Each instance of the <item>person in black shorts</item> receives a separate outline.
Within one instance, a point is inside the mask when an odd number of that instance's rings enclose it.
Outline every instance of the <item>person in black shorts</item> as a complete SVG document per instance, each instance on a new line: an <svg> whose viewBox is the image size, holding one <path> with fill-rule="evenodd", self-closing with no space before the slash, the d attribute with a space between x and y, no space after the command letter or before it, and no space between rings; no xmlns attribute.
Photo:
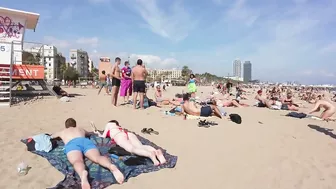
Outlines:
<svg viewBox="0 0 336 189"><path fill-rule="evenodd" d="M137 98L139 94L140 100L140 108L143 109L144 109L144 95L146 91L146 85L145 80L146 82L147 73L146 69L141 59L138 59L137 61L137 65L132 69L132 73L131 77L133 82L133 108L136 109Z"/></svg>
<svg viewBox="0 0 336 189"><path fill-rule="evenodd" d="M112 88L113 86L120 87L121 84L121 80L113 77L112 80Z"/></svg>
<svg viewBox="0 0 336 189"><path fill-rule="evenodd" d="M145 81L137 80L136 79L133 83L133 91L139 93L145 93L146 89L146 86Z"/></svg>
<svg viewBox="0 0 336 189"><path fill-rule="evenodd" d="M112 100L112 104L113 106L117 106L117 102L119 90L121 82L121 71L119 67L121 61L122 60L118 57L115 58L115 63L112 68L112 94L111 92Z"/></svg>

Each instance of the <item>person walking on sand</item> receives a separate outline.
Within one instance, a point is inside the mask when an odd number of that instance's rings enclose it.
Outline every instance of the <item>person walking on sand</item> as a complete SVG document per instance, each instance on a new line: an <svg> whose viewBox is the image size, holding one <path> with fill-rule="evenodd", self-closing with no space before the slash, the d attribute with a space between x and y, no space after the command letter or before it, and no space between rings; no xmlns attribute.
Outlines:
<svg viewBox="0 0 336 189"><path fill-rule="evenodd" d="M133 88L133 108L136 109L137 100L138 94L140 97L140 108L143 109L144 109L144 95L146 91L146 86L145 82L147 74L147 70L146 70L142 60L140 59L137 60L137 64L132 70L132 75L131 73L132 78Z"/></svg>
<svg viewBox="0 0 336 189"><path fill-rule="evenodd" d="M119 90L121 83L121 79L120 75L121 71L119 67L121 61L122 60L118 57L115 58L115 63L112 68L112 75L111 73L112 79L112 90L111 94L112 98L112 104L113 106L117 106L117 102Z"/></svg>
<svg viewBox="0 0 336 189"><path fill-rule="evenodd" d="M61 138L64 143L64 150L67 158L74 168L74 169L81 179L81 183L82 189L91 189L88 179L88 173L86 169L85 170L85 165L83 155L93 162L98 164L110 170L118 183L122 184L124 180L124 176L116 166L112 164L110 160L106 157L101 155L94 143L92 141L84 137L90 135L87 131L81 128L77 127L76 121L72 118L70 118L65 121L65 129L52 135L52 138Z"/></svg>
<svg viewBox="0 0 336 189"><path fill-rule="evenodd" d="M98 92L98 96L99 95L102 89L105 88L105 91L107 95L109 95L107 82L108 78L108 76L106 76L106 73L104 69L102 72L102 74L99 79L100 81L100 87Z"/></svg>
<svg viewBox="0 0 336 189"><path fill-rule="evenodd" d="M132 95L132 81L131 76L132 70L128 61L125 62L125 67L124 67L121 69L122 77L121 83L120 96L124 98L124 103L128 103L129 101L129 96ZM125 97L126 95L126 99Z"/></svg>

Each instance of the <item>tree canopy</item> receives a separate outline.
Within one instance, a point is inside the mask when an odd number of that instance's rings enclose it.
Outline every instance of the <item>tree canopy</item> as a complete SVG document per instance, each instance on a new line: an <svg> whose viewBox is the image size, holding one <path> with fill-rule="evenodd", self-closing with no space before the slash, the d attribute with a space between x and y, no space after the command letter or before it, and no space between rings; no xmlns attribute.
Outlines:
<svg viewBox="0 0 336 189"><path fill-rule="evenodd" d="M74 81L78 80L79 74L76 69L70 66L68 66L66 70L64 72L64 79L67 80Z"/></svg>

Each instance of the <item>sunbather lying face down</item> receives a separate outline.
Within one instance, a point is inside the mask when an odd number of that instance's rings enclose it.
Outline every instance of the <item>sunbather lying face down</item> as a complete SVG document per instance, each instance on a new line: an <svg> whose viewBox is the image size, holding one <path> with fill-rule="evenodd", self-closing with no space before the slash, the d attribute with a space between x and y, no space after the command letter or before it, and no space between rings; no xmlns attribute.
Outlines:
<svg viewBox="0 0 336 189"><path fill-rule="evenodd" d="M65 145L65 152L70 163L73 165L74 169L80 177L81 181L82 188L89 189L90 185L88 181L88 173L85 169L85 163L84 165L83 155L92 161L110 170L118 183L122 183L124 180L124 176L115 165L112 164L110 160L106 157L101 155L97 148L92 141L84 137L90 134L85 130L76 126L76 122L73 118L68 118L65 123L65 129L52 135L52 138L61 138Z"/></svg>
<svg viewBox="0 0 336 189"><path fill-rule="evenodd" d="M105 138L110 137L115 143L129 152L137 155L150 158L156 166L166 163L166 160L161 150L160 149L156 150L156 149L148 145L143 145L138 139L135 134L131 133L120 127L118 122L114 120L112 120L106 124L103 134L102 134L98 131L94 131L99 137L103 137Z"/></svg>
<svg viewBox="0 0 336 189"><path fill-rule="evenodd" d="M335 114L336 110L335 106L329 102L325 100L320 100L318 101L317 101L314 107L309 113L310 114L314 112L319 112L321 108L322 108L326 109L321 113L320 118L327 121L332 120L334 121L335 119L330 117L334 114Z"/></svg>
<svg viewBox="0 0 336 189"><path fill-rule="evenodd" d="M214 105L210 105L204 106L200 108L196 107L196 104L193 102L189 101L190 97L190 95L188 94L184 94L183 101L184 99L184 103L182 105L182 113L186 113L190 115L208 117L214 115L220 118L222 118L221 114L218 108L217 107L215 102L214 101Z"/></svg>

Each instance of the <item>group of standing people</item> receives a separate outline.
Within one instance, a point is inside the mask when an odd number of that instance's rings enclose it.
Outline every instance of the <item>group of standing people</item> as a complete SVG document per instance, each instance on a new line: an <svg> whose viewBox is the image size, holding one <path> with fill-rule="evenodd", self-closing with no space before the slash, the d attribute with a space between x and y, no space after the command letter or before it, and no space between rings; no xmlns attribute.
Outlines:
<svg viewBox="0 0 336 189"><path fill-rule="evenodd" d="M101 85L98 93L99 95L103 87L105 89L107 94L109 94L109 88L108 90L109 84L111 87L112 105L117 107L118 94L123 97L124 103L130 103L129 97L133 95L133 104L134 110L136 107L138 95L140 98L140 108L144 108L144 97L146 90L146 78L148 74L142 60L140 59L137 60L137 65L132 68L130 67L130 63L127 61L125 61L124 67L120 69L121 60L119 57L115 57L115 62L112 67L111 74L106 74L105 70L102 71L102 76L100 77Z"/></svg>

